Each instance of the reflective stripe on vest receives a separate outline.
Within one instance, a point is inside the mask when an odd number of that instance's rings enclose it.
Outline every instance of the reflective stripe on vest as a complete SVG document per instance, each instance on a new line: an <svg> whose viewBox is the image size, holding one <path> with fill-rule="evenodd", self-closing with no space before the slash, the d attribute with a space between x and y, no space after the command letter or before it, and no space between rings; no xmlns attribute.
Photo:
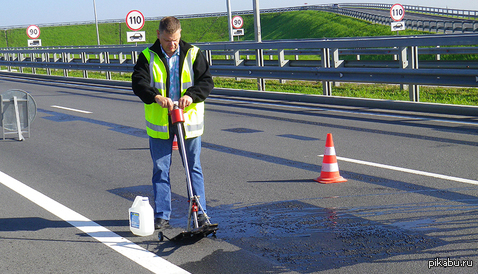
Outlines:
<svg viewBox="0 0 478 274"><path fill-rule="evenodd" d="M148 135L154 138L169 139L169 132L168 109L162 107L156 103L145 104L145 116ZM166 96L166 91L167 71L165 65L156 53L147 48L142 52L149 63L151 78L150 85L158 89L162 96ZM204 126L204 102L192 104L184 110L185 124L185 138L191 138L199 136L203 134ZM193 67L199 48L193 46L187 53L183 65L181 73L181 88L182 86L181 97L185 93L188 88L194 85L194 72Z"/></svg>

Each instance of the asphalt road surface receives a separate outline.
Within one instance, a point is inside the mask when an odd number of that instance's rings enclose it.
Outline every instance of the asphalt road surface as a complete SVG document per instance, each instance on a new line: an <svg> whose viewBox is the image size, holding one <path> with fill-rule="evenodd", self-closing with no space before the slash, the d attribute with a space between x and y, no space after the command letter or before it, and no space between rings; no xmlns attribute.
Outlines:
<svg viewBox="0 0 478 274"><path fill-rule="evenodd" d="M30 93L37 103L37 114L30 131L32 137L20 142L13 133L0 143L0 273L350 273L476 273L478 261L477 249L478 233L478 181L476 156L478 152L478 117L451 116L258 100L248 100L214 95L206 102L206 126L203 138L202 163L205 177L209 213L220 226L216 236L185 243L159 242L156 235L137 238L128 229L128 209L137 195L152 197L150 180L152 169L144 126L143 105L129 89L21 81L0 77L0 93L13 89L21 89ZM165 233L172 237L186 227L186 181L179 154L175 153L171 173L173 193L173 229ZM332 133L341 174L348 182L321 185L314 181L320 174L327 133Z"/></svg>

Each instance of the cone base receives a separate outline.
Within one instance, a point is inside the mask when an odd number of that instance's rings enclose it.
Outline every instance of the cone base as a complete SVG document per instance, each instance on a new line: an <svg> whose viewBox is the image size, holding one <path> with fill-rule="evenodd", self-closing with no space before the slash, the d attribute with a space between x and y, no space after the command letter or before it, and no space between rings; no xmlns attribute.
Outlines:
<svg viewBox="0 0 478 274"><path fill-rule="evenodd" d="M346 182L347 180L341 176L337 177L331 178L323 178L319 177L314 181L324 184L337 183Z"/></svg>

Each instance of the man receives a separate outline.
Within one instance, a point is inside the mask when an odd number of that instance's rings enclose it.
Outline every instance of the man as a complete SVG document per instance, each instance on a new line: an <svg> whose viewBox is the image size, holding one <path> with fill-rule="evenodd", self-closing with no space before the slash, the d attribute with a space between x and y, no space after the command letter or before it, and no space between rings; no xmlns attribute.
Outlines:
<svg viewBox="0 0 478 274"><path fill-rule="evenodd" d="M134 92L144 103L147 132L149 136L150 150L153 163L153 175L152 179L154 195L155 215L155 228L159 229L169 227L169 221L171 213L171 188L169 174L172 150L173 138L177 133L177 128L171 124L171 120L168 114L174 108L174 102L177 102L179 108L184 109L185 147L191 178L193 194L200 197L199 201L204 211L197 214L200 227L205 223L206 204L204 182L200 161L201 141L204 124L204 101L209 95L214 85L207 61L199 49L181 40L181 26L179 20L174 17L165 17L160 22L156 42L140 54L132 76L132 88Z"/></svg>

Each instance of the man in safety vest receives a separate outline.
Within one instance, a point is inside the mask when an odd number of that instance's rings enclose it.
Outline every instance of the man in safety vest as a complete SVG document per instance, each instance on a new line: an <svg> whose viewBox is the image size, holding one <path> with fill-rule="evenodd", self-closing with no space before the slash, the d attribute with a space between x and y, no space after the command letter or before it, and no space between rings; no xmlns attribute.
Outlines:
<svg viewBox="0 0 478 274"><path fill-rule="evenodd" d="M214 85L207 60L198 48L181 40L181 26L179 20L174 17L165 17L160 22L156 42L140 54L132 76L132 88L134 92L144 103L146 126L149 139L151 156L154 164L152 181L154 194L155 222L156 229L169 227L169 221L171 213L171 188L169 175L173 141L173 137L177 132L177 128L171 125L169 113L174 108L174 101L184 112L185 144L192 184L193 194L200 197L199 202L206 212L206 204L204 182L200 160L201 142L204 126L204 101L209 95ZM200 226L206 222L203 212L198 212L198 220Z"/></svg>

